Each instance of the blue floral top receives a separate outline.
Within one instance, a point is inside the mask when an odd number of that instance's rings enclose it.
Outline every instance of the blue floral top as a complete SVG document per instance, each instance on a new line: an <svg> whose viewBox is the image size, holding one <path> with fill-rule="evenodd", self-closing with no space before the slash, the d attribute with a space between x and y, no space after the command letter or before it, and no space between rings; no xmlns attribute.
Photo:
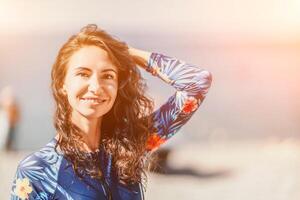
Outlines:
<svg viewBox="0 0 300 200"><path fill-rule="evenodd" d="M78 178L75 173L70 162L66 160L63 154L54 148L57 141L54 137L45 147L30 155L20 162L13 183L11 194L11 200L29 200L38 199L42 200L55 199L78 200L107 199L107 191L104 186L107 185L111 193L113 200L139 200L143 199L143 191L140 184L132 185L124 185L118 181L117 177L114 175L111 164L112 157L100 150L97 156L100 156L100 160L106 182L106 184L87 176L82 179ZM211 74L207 71L201 69L196 66L189 64L175 58L156 53L152 53L148 62L148 68L145 70L158 77L175 88L176 92L158 109L149 116L154 119L153 130L157 130L157 132L152 133L146 145L149 151L154 150L171 137L188 121L198 108L202 102L211 84Z"/></svg>

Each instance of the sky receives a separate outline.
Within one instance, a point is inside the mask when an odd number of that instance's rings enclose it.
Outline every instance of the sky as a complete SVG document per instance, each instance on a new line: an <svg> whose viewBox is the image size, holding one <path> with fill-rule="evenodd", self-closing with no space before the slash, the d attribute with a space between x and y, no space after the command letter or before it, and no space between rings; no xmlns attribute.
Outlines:
<svg viewBox="0 0 300 200"><path fill-rule="evenodd" d="M170 0L156 1L134 0L129 1L115 0L106 1L100 0L92 0L88 1L80 0L67 0L63 1L55 0L48 1L30 0L0 0L0 31L3 33L14 33L53 32L71 30L78 30L78 25L82 26L89 23L95 23L108 29L132 29L136 31L158 31L183 33L192 32L204 35L214 35L219 39L234 38L241 37L242 39L249 38L260 38L266 41L271 40L275 40L279 42L290 42L300 41L300 0L208 0Z"/></svg>

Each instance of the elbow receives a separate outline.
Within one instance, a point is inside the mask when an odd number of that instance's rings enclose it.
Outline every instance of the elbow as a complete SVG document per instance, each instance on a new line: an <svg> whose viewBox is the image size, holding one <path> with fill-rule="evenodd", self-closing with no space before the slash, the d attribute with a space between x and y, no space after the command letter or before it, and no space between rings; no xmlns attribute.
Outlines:
<svg viewBox="0 0 300 200"><path fill-rule="evenodd" d="M206 70L203 70L199 73L198 78L197 84L198 86L198 92L203 98L209 90L211 86L212 80L212 76L211 72L210 72Z"/></svg>
<svg viewBox="0 0 300 200"><path fill-rule="evenodd" d="M205 81L209 88L211 85L212 80L212 76L211 72L207 71L208 70L204 70L199 73L202 75L200 75Z"/></svg>

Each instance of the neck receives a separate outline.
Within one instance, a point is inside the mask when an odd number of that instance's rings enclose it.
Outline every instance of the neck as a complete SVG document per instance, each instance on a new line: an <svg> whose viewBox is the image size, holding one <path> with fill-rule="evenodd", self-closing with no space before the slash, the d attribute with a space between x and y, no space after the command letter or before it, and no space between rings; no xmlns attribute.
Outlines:
<svg viewBox="0 0 300 200"><path fill-rule="evenodd" d="M87 151L94 151L99 148L99 143L101 135L101 127L102 117L98 118L94 118L90 119L83 117L73 117L72 115L72 121L81 131L82 136L85 143L83 148Z"/></svg>

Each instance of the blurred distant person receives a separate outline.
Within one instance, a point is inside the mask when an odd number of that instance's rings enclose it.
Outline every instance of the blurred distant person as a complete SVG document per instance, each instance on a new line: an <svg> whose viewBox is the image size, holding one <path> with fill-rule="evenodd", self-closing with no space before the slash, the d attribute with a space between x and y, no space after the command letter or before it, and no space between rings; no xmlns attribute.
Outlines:
<svg viewBox="0 0 300 200"><path fill-rule="evenodd" d="M15 139L15 131L16 125L19 119L19 110L12 88L9 86L5 86L0 92L0 149L3 150L13 150L12 144Z"/></svg>
<svg viewBox="0 0 300 200"><path fill-rule="evenodd" d="M28 199L79 199L102 200L106 199L121 200L140 200L144 199L145 164L152 152L174 135L192 117L203 101L211 83L211 76L209 72L198 67L172 57L157 53L148 52L130 47L124 42L120 41L95 25L88 25L79 32L71 37L61 48L52 69L52 90L56 105L55 121L56 135L45 147L26 157L18 166L12 189L11 200ZM153 112L153 102L145 96L145 83L139 69L143 69L172 86L177 91L159 108Z"/></svg>

